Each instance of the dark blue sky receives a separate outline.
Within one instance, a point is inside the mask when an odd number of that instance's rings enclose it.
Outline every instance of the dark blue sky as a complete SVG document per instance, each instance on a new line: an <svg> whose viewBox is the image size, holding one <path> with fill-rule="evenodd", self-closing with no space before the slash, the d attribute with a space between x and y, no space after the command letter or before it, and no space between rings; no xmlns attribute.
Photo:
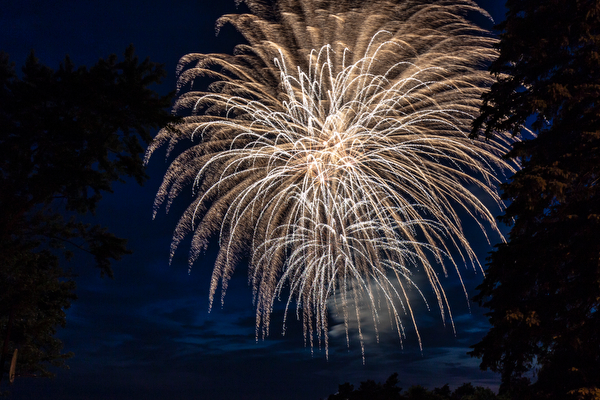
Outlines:
<svg viewBox="0 0 600 400"><path fill-rule="evenodd" d="M166 167L163 152L152 158L148 172L151 178L142 188L133 182L117 185L114 194L105 195L96 216L116 234L127 238L134 253L114 265L115 279L101 279L96 270L81 263L72 265L78 276L78 299L69 310L67 327L58 333L67 350L76 354L69 362L71 370L59 370L56 380L18 378L12 388L15 399L290 399L317 400L335 392L339 383L348 381L355 384L367 379L382 381L394 372L398 372L401 386L406 388L413 384L422 384L430 388L448 383L453 387L465 382L497 388L499 377L478 370L478 361L466 355L468 348L482 337L488 326L482 310L473 305L470 311L455 273L443 282L452 302L457 334L442 324L437 309L429 311L415 301L423 344L422 352L411 329L402 349L396 335L383 333L379 344L367 341L365 365L356 339L347 349L344 338L331 338L329 361L323 352L304 347L301 326L290 317L286 337L281 336L281 311L273 319L271 337L256 343L254 331L254 308L244 269L239 267L230 285L224 307L208 312L208 292L213 250L195 264L191 274L187 274L186 247L183 243L172 265L167 265L171 235L180 212L177 208L169 215L159 214L155 221L151 220L153 199ZM214 21L223 13L236 11L233 0L166 1L108 0L100 2L5 0L0 11L0 47L20 67L31 48L46 65L55 67L68 53L76 65L89 65L112 53L122 54L128 44L133 43L139 56L165 64L169 76L157 90L165 93L175 86L175 65L180 57L191 52L230 52L238 39L229 27L215 38ZM479 2L499 21L503 16L503 0L483 0ZM474 229L470 236L482 262L490 248ZM470 296L482 277L465 268L463 274ZM186 199L181 196L175 208L185 206Z"/></svg>

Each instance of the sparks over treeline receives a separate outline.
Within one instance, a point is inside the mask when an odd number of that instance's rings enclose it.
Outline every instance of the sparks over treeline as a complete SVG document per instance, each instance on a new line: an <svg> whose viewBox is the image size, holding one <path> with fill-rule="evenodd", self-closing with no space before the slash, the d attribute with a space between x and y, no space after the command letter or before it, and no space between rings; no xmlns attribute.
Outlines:
<svg viewBox="0 0 600 400"><path fill-rule="evenodd" d="M488 15L470 0L434 1L410 0L385 1L311 0L245 1L252 14L226 15L217 20L217 29L229 22L243 35L248 43L236 46L234 54L190 54L183 57L178 65L178 99L174 109L186 116L180 124L162 130L148 149L147 157L167 143L169 152L183 140L192 142L170 165L156 198L155 211L165 202L167 209L184 188L193 185L194 199L175 229L171 257L184 237L192 233L190 267L216 235L220 246L210 285L210 307L220 285L223 297L233 272L242 257L249 257L249 279L255 293L257 338L268 334L274 303L283 293L287 310L295 307L297 317L303 321L305 342L328 345L328 312L334 312L346 321L346 331L357 329L363 346L358 303L367 304L376 328L380 311L389 313L401 339L405 336L403 316L409 318L421 343L408 292L425 297L414 281L414 273L425 274L436 297L443 320L453 320L439 276L454 268L461 282L459 266L466 264L482 269L464 233L460 214L478 223L484 235L486 226L499 233L492 214L479 198L482 194L501 204L495 188L499 171L513 171L499 156L506 152L510 139L501 135L497 141L477 141L468 139L471 121L477 115L481 96L492 82L484 66L496 56L491 35L465 18L469 11ZM194 81L203 76L213 80L206 91L195 90ZM349 325L350 314L357 323L357 327Z"/></svg>

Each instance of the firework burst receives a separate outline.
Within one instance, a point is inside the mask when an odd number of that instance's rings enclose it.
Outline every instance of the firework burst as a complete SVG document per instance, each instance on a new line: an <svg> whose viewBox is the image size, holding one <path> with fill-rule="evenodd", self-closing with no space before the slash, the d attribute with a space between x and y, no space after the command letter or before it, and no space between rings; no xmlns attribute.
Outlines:
<svg viewBox="0 0 600 400"><path fill-rule="evenodd" d="M482 192L499 204L496 173L513 169L499 157L507 150L508 138L492 142L469 140L468 131L491 79L482 67L495 57L494 39L463 16L470 11L486 14L470 0L436 1L409 0L356 2L351 1L283 0L274 3L246 0L252 14L222 16L216 28L230 22L249 42L236 47L234 54L189 54L182 58L178 68L180 93L174 110L187 113L181 124L161 131L148 150L147 157L167 143L169 150L185 139L193 143L171 163L156 198L155 211L165 202L167 208L185 187L194 186L194 199L175 229L171 257L185 235L192 234L190 267L217 234L220 247L210 285L210 307L220 285L223 297L236 264L245 256L249 257L249 279L255 295L257 337L268 334L274 303L283 293L287 298L286 310L295 305L297 317L303 321L305 341L328 344L328 313L332 309L344 318L348 332L349 313L360 312L349 304L368 303L376 327L380 310L387 309L400 336L405 336L401 316L407 315L419 336L409 297L409 290L424 297L412 279L414 271L426 274L443 319L452 321L449 305L438 275L452 268L460 279L459 264L481 268L463 230L459 214L471 216L485 234L484 225L497 231L493 216L476 194ZM207 91L193 91L193 81L201 76L213 79Z"/></svg>

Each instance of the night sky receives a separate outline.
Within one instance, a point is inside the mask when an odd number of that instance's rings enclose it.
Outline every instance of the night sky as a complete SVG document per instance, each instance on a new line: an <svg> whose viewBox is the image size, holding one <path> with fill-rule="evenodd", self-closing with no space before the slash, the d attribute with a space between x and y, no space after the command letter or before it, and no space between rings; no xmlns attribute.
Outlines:
<svg viewBox="0 0 600 400"><path fill-rule="evenodd" d="M449 324L444 327L430 291L423 285L432 306L429 312L421 302L413 302L423 343L422 352L408 320L407 338L401 345L395 332L382 332L379 343L374 343L372 332L366 332L366 356L364 365L358 340L353 337L348 348L344 336L331 335L329 360L323 350L304 346L301 326L291 314L285 337L281 333L283 311L275 311L269 338L263 341L255 339L254 307L244 265L240 265L233 277L223 306L208 313L208 291L216 247L210 248L188 275L187 264L188 242L182 244L172 264L168 264L169 246L174 226L190 198L180 195L169 215L160 212L155 221L151 220L153 200L166 168L163 149L153 156L147 171L151 178L141 187L132 182L115 185L114 193L105 195L95 216L118 236L127 238L133 254L113 265L115 279L102 278L83 256L70 264L77 276L77 300L68 311L67 326L58 333L67 350L75 353L68 370L58 370L56 379L17 378L11 389L15 399L290 399L317 400L337 391L338 383L349 382L356 385L367 379L381 381L398 371L401 388L420 383L430 389L448 383L453 388L466 382L498 389L499 376L478 370L478 359L471 359L466 353L484 334L489 326L482 310L472 303L470 309L455 272L442 281L450 298L456 329L456 335ZM230 26L215 37L214 22L220 15L236 11L233 0L164 1L108 0L100 2L4 0L0 13L0 46L20 68L31 48L44 64L56 68L67 53L76 65L91 65L112 53L122 54L128 44L133 43L140 57L164 64L169 75L156 90L164 94L175 88L175 66L180 57L191 52L230 52L240 39ZM476 228L467 227L467 236L483 262L490 248ZM504 17L503 0L481 0L480 4L489 11L497 22ZM483 277L466 266L462 272L470 297Z"/></svg>

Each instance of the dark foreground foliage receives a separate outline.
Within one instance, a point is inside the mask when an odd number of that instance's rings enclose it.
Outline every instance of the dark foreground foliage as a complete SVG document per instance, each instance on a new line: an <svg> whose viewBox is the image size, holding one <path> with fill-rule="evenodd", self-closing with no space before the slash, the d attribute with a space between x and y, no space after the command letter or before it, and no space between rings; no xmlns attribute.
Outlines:
<svg viewBox="0 0 600 400"><path fill-rule="evenodd" d="M499 131L508 131L517 136L521 134L524 125L531 123L537 138L516 143L507 157L521 160L523 168L502 189L509 206L501 220L512 227L508 242L499 245L490 256L486 275L475 301L487 308L492 328L482 341L475 345L471 354L482 359L481 368L502 373L501 392L511 392L515 399L569 400L600 399L600 58L600 0L508 0L506 20L497 27L501 30L500 57L490 67L499 80L484 99L481 117L477 120L473 132L474 136L482 129L489 138Z"/></svg>
<svg viewBox="0 0 600 400"><path fill-rule="evenodd" d="M151 130L164 126L172 119L168 111L171 95L161 96L148 87L161 81L165 74L163 67L147 60L140 62L130 45L121 61L114 55L100 61L91 68L75 67L67 57L57 71L42 65L31 53L22 69L22 75L17 75L6 54L0 53L0 343L1 348L0 379L7 373L14 350L18 349L16 376L50 376L47 365L63 366L70 355L62 353L62 343L55 337L56 327L65 325L65 311L76 297L74 276L65 263L77 252L88 255L77 260L98 267L102 275L112 276L110 263L128 253L126 240L115 236L104 227L93 222L93 213L103 193L110 192L113 183L131 177L141 184L146 178L141 158L146 144L152 139Z"/></svg>
<svg viewBox="0 0 600 400"><path fill-rule="evenodd" d="M368 380L361 383L359 387L355 390L353 385L346 383L339 385L338 392L329 396L327 400L510 400L509 396L497 396L491 389L478 386L474 387L471 383L466 383L452 391L447 384L440 388L436 388L431 391L419 385L414 385L404 392L402 388L398 387L398 374L394 373L387 379L385 383L376 383L372 380Z"/></svg>

